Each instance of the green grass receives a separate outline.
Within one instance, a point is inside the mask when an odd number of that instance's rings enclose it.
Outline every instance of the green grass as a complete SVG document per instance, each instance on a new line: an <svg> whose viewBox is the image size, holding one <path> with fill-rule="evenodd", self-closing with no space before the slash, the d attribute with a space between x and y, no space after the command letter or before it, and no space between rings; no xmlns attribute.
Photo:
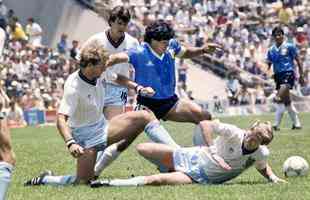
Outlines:
<svg viewBox="0 0 310 200"><path fill-rule="evenodd" d="M290 178L288 184L273 185L269 183L260 175L254 169L250 169L237 178L223 185L197 185L152 187L106 188L92 189L85 186L78 186L56 187L50 186L28 187L23 187L24 181L36 175L45 169L51 169L58 174L73 174L75 171L75 161L69 154L61 138L58 134L55 127L30 127L28 128L12 130L13 145L17 158L17 162L8 196L8 200L37 200L42 199L67 200L118 199L145 199L149 200L170 199L176 199L180 200L187 199L210 199L214 200L223 199L258 200L267 199L284 200L294 199L292 200L310 199L310 176L302 178ZM310 114L303 114L301 117L304 127L301 131L291 131L289 120L284 118L280 132L276 132L275 138L270 146L271 154L269 161L275 172L277 174L283 177L282 168L282 164L286 158L292 155L300 155L310 162ZM146 141L146 137L142 134L136 142L113 163L102 175L102 177L113 178L126 178L132 175L147 175L157 173L156 168L137 154L134 148L135 144ZM189 124L173 123L169 122L164 124L177 142L185 146L190 146L192 142L192 137L193 125ZM273 116L270 115L266 116L262 116L223 118L222 121L232 123L244 128L255 119L267 120L272 120Z"/></svg>

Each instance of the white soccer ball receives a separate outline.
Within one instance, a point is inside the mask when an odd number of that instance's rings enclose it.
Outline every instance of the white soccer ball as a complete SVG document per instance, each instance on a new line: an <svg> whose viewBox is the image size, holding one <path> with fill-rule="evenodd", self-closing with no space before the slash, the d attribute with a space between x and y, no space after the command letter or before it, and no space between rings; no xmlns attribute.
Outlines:
<svg viewBox="0 0 310 200"><path fill-rule="evenodd" d="M307 175L307 174L309 170L309 165L307 161L303 158L299 156L292 156L288 158L287 158L283 165L283 171L286 177L304 176Z"/></svg>

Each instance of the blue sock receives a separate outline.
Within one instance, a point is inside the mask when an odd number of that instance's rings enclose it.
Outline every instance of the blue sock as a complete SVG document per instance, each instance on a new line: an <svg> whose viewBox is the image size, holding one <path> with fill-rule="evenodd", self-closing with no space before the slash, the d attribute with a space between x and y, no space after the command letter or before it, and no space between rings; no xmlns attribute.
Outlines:
<svg viewBox="0 0 310 200"><path fill-rule="evenodd" d="M167 131L160 123L159 121L155 120L147 124L144 130L149 138L151 140L156 143L159 143L166 144L173 147L178 148L180 147L173 139Z"/></svg>
<svg viewBox="0 0 310 200"><path fill-rule="evenodd" d="M0 161L0 200L4 200L5 199L8 187L11 181L11 175L14 167L10 164L2 161L1 163Z"/></svg>

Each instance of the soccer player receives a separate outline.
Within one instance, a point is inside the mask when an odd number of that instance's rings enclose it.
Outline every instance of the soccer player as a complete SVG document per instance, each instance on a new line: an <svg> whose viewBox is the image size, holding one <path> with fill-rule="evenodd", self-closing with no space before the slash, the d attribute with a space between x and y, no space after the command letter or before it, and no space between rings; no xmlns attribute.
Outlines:
<svg viewBox="0 0 310 200"><path fill-rule="evenodd" d="M15 164L16 160L15 159L15 155L12 149L11 143L10 132L8 126L7 120L4 112L0 111L0 199L3 200L5 199L7 190L9 185L11 181L11 177ZM5 103L4 102L7 97L2 94L0 94L0 98L1 110Z"/></svg>
<svg viewBox="0 0 310 200"><path fill-rule="evenodd" d="M291 102L290 93L290 89L294 88L295 76L295 69L294 60L297 63L299 72L299 80L302 85L304 81L303 76L303 68L301 63L299 59L297 47L294 44L284 40L284 32L281 27L277 26L272 30L272 36L275 40L275 44L269 48L267 55L268 69L269 69L273 66L274 78L276 85L277 93L276 100L277 104L276 108L274 130L279 130L279 128L283 114L286 108L293 123L292 129L301 129L301 124L295 107Z"/></svg>
<svg viewBox="0 0 310 200"><path fill-rule="evenodd" d="M216 121L210 121L206 120L199 123L201 130L202 146L198 146L187 148L172 149L169 145L154 143L144 143L137 145L137 150L142 156L156 165L165 167L171 172L147 176L140 176L129 179L99 180L91 182L91 187L112 186L129 186L152 185L166 185L189 184L195 183L202 184L220 184L235 178L247 169L254 164L258 172L273 183L286 182L275 175L267 162L267 158L269 154L269 150L266 146L272 141L273 137L272 127L270 122L257 122L253 124L249 130L244 130L232 125L223 123ZM213 133L219 135L213 142L212 135Z"/></svg>
<svg viewBox="0 0 310 200"><path fill-rule="evenodd" d="M138 95L137 100L137 110L147 108L151 110L158 119L169 120L179 122L191 122L197 124L201 121L211 119L210 113L203 109L197 104L190 100L179 99L175 93L176 80L175 73L175 57L185 58L189 58L207 53L211 53L221 46L210 43L206 44L202 47L183 47L178 41L174 39L174 31L170 26L170 25L162 20L158 20L147 26L144 39L144 43L135 48L130 49L125 52L123 52L111 55L107 63L108 66L120 63L129 63L135 68L135 80L140 86L151 87L156 91L155 95L151 97L145 97L141 95ZM152 140L160 143L169 144L171 140L169 137L169 141L166 141L167 136L155 135L150 137Z"/></svg>
<svg viewBox="0 0 310 200"><path fill-rule="evenodd" d="M46 171L39 176L31 179L25 183L25 186L48 184L59 185L64 185L76 183L87 183L94 178L94 166L96 161L97 151L102 151L108 146L113 146L110 149L111 159L114 159L132 143L132 142L143 130L147 132L158 132L162 131L152 125L159 122L151 112L144 111L134 112L128 112L117 116L107 121L103 113L105 93L104 82L101 76L106 67L103 63L105 63L108 56L107 51L99 44L93 43L82 50L79 70L71 74L66 81L64 88L64 93L57 116L57 127L60 134L63 138L70 154L77 159L77 169L76 176L69 175L63 176L54 176L50 171Z"/></svg>
<svg viewBox="0 0 310 200"><path fill-rule="evenodd" d="M108 19L109 27L106 31L98 33L94 35L87 40L83 46L86 46L91 43L95 42L101 45L111 54L122 52L128 49L133 48L139 45L138 40L125 32L127 30L127 26L131 18L130 11L122 6L117 6L113 8ZM123 86L118 84L116 80L113 79L113 74L119 74L128 78L131 78L129 73L130 65L127 63L120 64L114 65L107 69L104 74L107 82L106 88L106 92L104 112L106 119L110 120L113 117L124 112L127 99L128 89Z"/></svg>

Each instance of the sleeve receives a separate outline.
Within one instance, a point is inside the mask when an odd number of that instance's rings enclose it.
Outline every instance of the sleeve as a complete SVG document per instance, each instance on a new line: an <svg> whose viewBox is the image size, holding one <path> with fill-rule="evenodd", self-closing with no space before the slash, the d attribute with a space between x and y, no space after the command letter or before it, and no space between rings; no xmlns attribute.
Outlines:
<svg viewBox="0 0 310 200"><path fill-rule="evenodd" d="M237 134L241 131L243 131L237 127L233 125L228 124L219 122L217 122L212 124L213 133L217 134L221 136L227 137L228 138L232 137L236 135L239 135Z"/></svg>
<svg viewBox="0 0 310 200"><path fill-rule="evenodd" d="M183 57L182 56L185 52L185 47L181 46L181 45L177 40L173 39L172 39L169 41L169 45L168 50L174 59L175 57L175 56L179 57Z"/></svg>
<svg viewBox="0 0 310 200"><path fill-rule="evenodd" d="M270 154L270 153L269 149L265 146L260 146L258 150L257 150L253 156L253 157L255 160L255 165L257 169L262 169L266 168L267 163L267 159Z"/></svg>
<svg viewBox="0 0 310 200"><path fill-rule="evenodd" d="M128 50L126 52L129 58L129 61L128 61L135 69L139 66L138 64L139 56L143 53L138 49L142 47L138 47L136 48L131 48Z"/></svg>
<svg viewBox="0 0 310 200"><path fill-rule="evenodd" d="M266 62L271 63L272 63L272 59L271 50L270 48L267 53L266 60Z"/></svg>
<svg viewBox="0 0 310 200"><path fill-rule="evenodd" d="M78 96L76 92L73 88L67 86L64 90L64 94L62 99L60 103L60 106L58 112L59 113L69 116L72 116L76 109L78 100Z"/></svg>

